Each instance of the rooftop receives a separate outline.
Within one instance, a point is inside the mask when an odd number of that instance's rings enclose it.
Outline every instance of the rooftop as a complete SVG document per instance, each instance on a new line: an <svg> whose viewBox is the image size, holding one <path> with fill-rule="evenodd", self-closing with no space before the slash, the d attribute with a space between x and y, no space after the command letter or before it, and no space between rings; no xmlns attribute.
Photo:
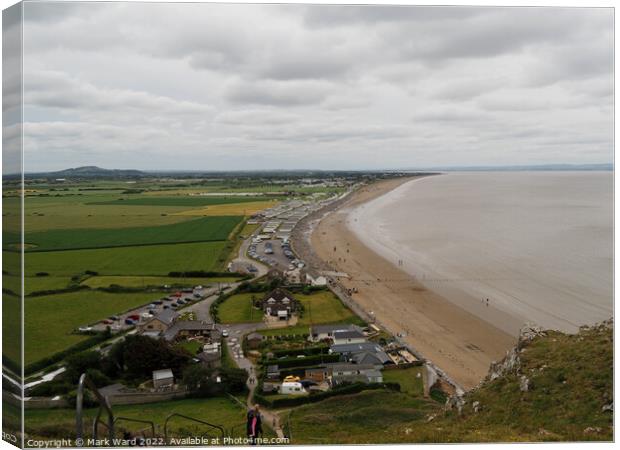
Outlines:
<svg viewBox="0 0 620 450"><path fill-rule="evenodd" d="M153 371L152 376L153 376L153 380L160 380L164 379L173 378L173 374L171 369L163 369L161 370L157 370Z"/></svg>

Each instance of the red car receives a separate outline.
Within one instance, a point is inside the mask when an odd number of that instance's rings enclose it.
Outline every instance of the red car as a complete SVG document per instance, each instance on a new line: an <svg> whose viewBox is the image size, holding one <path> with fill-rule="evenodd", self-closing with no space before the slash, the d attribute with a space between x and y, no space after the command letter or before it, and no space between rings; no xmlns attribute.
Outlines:
<svg viewBox="0 0 620 450"><path fill-rule="evenodd" d="M128 316L128 318L133 320L138 321L140 318L140 316L136 314Z"/></svg>
<svg viewBox="0 0 620 450"><path fill-rule="evenodd" d="M102 323L107 325L112 324L113 324L113 321L108 319L104 320L103 319Z"/></svg>

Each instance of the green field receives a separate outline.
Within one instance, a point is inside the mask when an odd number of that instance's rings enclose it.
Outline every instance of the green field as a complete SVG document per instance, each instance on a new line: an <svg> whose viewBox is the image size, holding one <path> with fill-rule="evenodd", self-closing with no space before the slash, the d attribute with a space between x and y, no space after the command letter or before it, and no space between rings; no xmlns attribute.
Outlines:
<svg viewBox="0 0 620 450"><path fill-rule="evenodd" d="M290 426L293 438L291 443L295 445L342 444L366 444L389 443L395 441L391 427L403 427L411 422L423 420L429 411L435 409L437 405L423 399L416 399L408 395L390 391L375 390L362 392L358 394L334 397L314 404L302 406L293 410L290 416Z"/></svg>
<svg viewBox="0 0 620 450"><path fill-rule="evenodd" d="M145 304L158 297L158 293L132 293L114 294L97 291L81 291L45 296L25 298L25 363L28 364L63 350L87 338L85 335L71 334L73 330L104 319L111 315L120 313L129 309Z"/></svg>
<svg viewBox="0 0 620 450"><path fill-rule="evenodd" d="M67 288L70 282L70 277L64 277L44 276L40 277L36 276L27 276L24 280L24 292L26 296L34 292L40 291L55 290ZM18 293L20 289L21 280L19 276L5 275L3 277L3 288L11 290L13 292Z"/></svg>
<svg viewBox="0 0 620 450"><path fill-rule="evenodd" d="M21 356L21 303L20 298L12 295L2 294L2 330L3 346L2 348L4 356L12 360L16 365L20 366Z"/></svg>
<svg viewBox="0 0 620 450"><path fill-rule="evenodd" d="M144 276L94 276L85 280L80 284L94 288L108 287L115 285L126 287L141 287L156 286L160 287L166 285L188 287L199 285L209 285L217 283L223 283L234 282L239 279L232 277L191 278Z"/></svg>
<svg viewBox="0 0 620 450"><path fill-rule="evenodd" d="M243 436L245 432L245 410L231 399L219 397L204 399L192 399L176 400L158 403L134 405L122 405L112 407L116 416L154 421L156 425L156 433L163 436L163 426L167 416L173 413L178 413L199 419L215 425L221 425L227 432L232 429L235 436ZM33 436L75 437L75 409L49 409L47 410L27 410L25 414L25 424L26 432ZM178 437L199 436L208 431L208 427L192 422L177 418L172 418L169 425L173 435ZM119 421L117 427L135 432L143 429L145 425ZM86 409L85 414L85 429L90 437L90 425L98 409ZM270 437L274 434L264 425L265 436Z"/></svg>
<svg viewBox="0 0 620 450"><path fill-rule="evenodd" d="M329 323L343 322L350 323L359 323L362 321L330 291L326 290L313 293L309 295L299 294L293 294L302 304L304 309L303 317L298 321L298 325L305 325Z"/></svg>
<svg viewBox="0 0 620 450"><path fill-rule="evenodd" d="M173 243L203 242L210 241L224 241L243 218L240 216L211 216L173 224L148 227L137 227L114 229L66 229L27 233L25 237L27 251L41 251L121 247ZM6 233L5 248L19 241L19 236Z"/></svg>
<svg viewBox="0 0 620 450"><path fill-rule="evenodd" d="M247 196L249 197L239 196L224 197L214 196L185 196L169 197L147 196L142 196L138 198L132 198L118 199L111 201L89 203L95 205L120 205L143 206L174 206L195 207L238 203L253 202L265 200L265 197L259 196Z"/></svg>
<svg viewBox="0 0 620 450"><path fill-rule="evenodd" d="M199 243L110 248L102 249L26 253L26 275L33 275L39 272L47 272L52 276L71 276L88 270L97 272L101 275L119 275L123 276L140 275L166 276L171 271L208 270L217 270L220 264L219 260L225 249L226 242L207 242Z"/></svg>
<svg viewBox="0 0 620 450"><path fill-rule="evenodd" d="M252 306L252 297L261 298L261 293L256 294L245 293L234 295L226 299L218 308L218 315L221 323L231 324L234 323L240 323L261 322L263 318L263 314L261 310L257 309Z"/></svg>
<svg viewBox="0 0 620 450"><path fill-rule="evenodd" d="M401 387L401 392L416 396L422 396L424 391L423 388L422 371L422 367L412 367L405 369L401 369L383 370L383 376L384 382L397 382ZM416 377L420 374L419 378Z"/></svg>

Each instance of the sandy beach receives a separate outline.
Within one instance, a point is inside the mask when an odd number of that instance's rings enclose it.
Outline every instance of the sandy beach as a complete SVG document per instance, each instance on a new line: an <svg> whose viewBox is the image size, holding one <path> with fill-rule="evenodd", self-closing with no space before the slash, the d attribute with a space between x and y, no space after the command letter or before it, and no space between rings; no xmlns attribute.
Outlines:
<svg viewBox="0 0 620 450"><path fill-rule="evenodd" d="M404 340L445 372L465 389L473 388L484 378L492 361L500 359L516 341L515 337L491 324L514 319L499 311L487 311L487 322L427 288L393 264L374 252L356 238L355 234L346 226L346 218L351 209L386 193L412 178L399 178L379 182L363 187L351 195L317 223L317 218L309 227L313 232L308 238L314 255L303 255L309 258L311 265L347 273L350 277L339 279L345 287L357 289L352 298L364 310L373 312L378 322L395 334L404 332Z"/></svg>

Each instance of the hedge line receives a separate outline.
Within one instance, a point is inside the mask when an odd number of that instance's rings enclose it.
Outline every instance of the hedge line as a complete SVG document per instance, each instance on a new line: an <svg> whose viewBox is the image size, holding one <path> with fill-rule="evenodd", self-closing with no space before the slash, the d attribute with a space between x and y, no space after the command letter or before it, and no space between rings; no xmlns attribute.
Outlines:
<svg viewBox="0 0 620 450"><path fill-rule="evenodd" d="M295 349L283 349L270 351L277 357L292 355L294 356L299 355L314 356L312 355L326 354L328 353L329 347L325 345L317 346Z"/></svg>
<svg viewBox="0 0 620 450"><path fill-rule="evenodd" d="M174 278L198 278L221 277L230 277L243 278L247 276L236 272L224 272L212 271L194 270L192 271L187 271L183 272L177 271L168 272L168 276Z"/></svg>
<svg viewBox="0 0 620 450"><path fill-rule="evenodd" d="M37 372L45 368L62 360L71 355L85 350L110 338L110 334L106 332L101 332L64 350L25 366L24 369L24 374L27 375Z"/></svg>
<svg viewBox="0 0 620 450"><path fill-rule="evenodd" d="M337 362L341 359L339 354L321 354L319 355L310 356L303 358L297 358L275 359L265 361L263 365L267 366L270 365L277 365L281 368L290 368L304 366L310 366L320 364L322 363Z"/></svg>
<svg viewBox="0 0 620 450"><path fill-rule="evenodd" d="M320 393L300 396L293 396L286 398L277 398L272 400L267 397L255 392L255 399L259 404L263 404L269 408L276 408L296 406L321 401L334 396L352 394L358 393L366 390L387 389L395 391L400 391L400 385L397 383L371 383L367 384L361 383L353 383Z"/></svg>

